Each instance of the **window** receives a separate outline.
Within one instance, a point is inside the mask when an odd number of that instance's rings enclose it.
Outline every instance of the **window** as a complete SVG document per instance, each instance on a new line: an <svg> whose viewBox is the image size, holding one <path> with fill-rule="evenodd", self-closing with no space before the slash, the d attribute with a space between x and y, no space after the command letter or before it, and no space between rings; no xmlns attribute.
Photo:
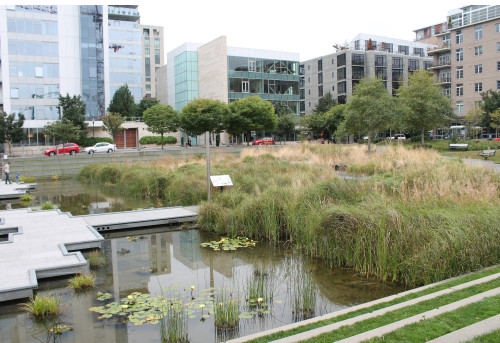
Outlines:
<svg viewBox="0 0 500 343"><path fill-rule="evenodd" d="M9 97L14 98L19 98L19 89L17 88L11 88L11 96Z"/></svg>
<svg viewBox="0 0 500 343"><path fill-rule="evenodd" d="M308 95L310 95L310 88L308 91Z"/></svg>
<svg viewBox="0 0 500 343"><path fill-rule="evenodd" d="M459 114L463 114L463 102L461 101L457 102L456 103L456 113Z"/></svg>
<svg viewBox="0 0 500 343"><path fill-rule="evenodd" d="M311 107L311 102L308 102L308 107Z"/></svg>
<svg viewBox="0 0 500 343"><path fill-rule="evenodd" d="M335 76L335 73L333 71L332 73L332 78L336 77Z"/></svg>
<svg viewBox="0 0 500 343"><path fill-rule="evenodd" d="M321 85L319 86L318 87L318 96L321 97L323 96L323 86Z"/></svg>
<svg viewBox="0 0 500 343"><path fill-rule="evenodd" d="M151 91L151 84L146 84L145 89L146 87L146 91Z"/></svg>
<svg viewBox="0 0 500 343"><path fill-rule="evenodd" d="M333 65L335 60L333 58L332 61L332 65Z"/></svg>
<svg viewBox="0 0 500 343"><path fill-rule="evenodd" d="M421 57L424 57L424 49L422 48L414 48L414 55L417 55Z"/></svg>
<svg viewBox="0 0 500 343"><path fill-rule="evenodd" d="M335 91L335 86L332 86L332 91Z"/></svg>
<svg viewBox="0 0 500 343"><path fill-rule="evenodd" d="M482 84L481 82L479 83L475 83L474 86L475 92L482 92Z"/></svg>
<svg viewBox="0 0 500 343"><path fill-rule="evenodd" d="M479 46L474 48L475 50L475 54L476 56L481 55L482 55L483 51L482 46Z"/></svg>
<svg viewBox="0 0 500 343"><path fill-rule="evenodd" d="M500 52L500 42L497 42L497 52Z"/></svg>
<svg viewBox="0 0 500 343"><path fill-rule="evenodd" d="M308 83L310 83L310 77L308 77Z"/></svg>
<svg viewBox="0 0 500 343"><path fill-rule="evenodd" d="M463 84L457 84L456 87L456 96L463 96Z"/></svg>
<svg viewBox="0 0 500 343"><path fill-rule="evenodd" d="M497 61L497 71L500 71L500 61Z"/></svg>
<svg viewBox="0 0 500 343"><path fill-rule="evenodd" d="M500 82L498 79L497 81L497 90L499 90L500 88Z"/></svg>
<svg viewBox="0 0 500 343"><path fill-rule="evenodd" d="M500 24L498 23L496 24L495 25L495 32L498 33L500 32Z"/></svg>
<svg viewBox="0 0 500 343"><path fill-rule="evenodd" d="M249 81L247 80L243 81L242 82L242 93L249 93Z"/></svg>
<svg viewBox="0 0 500 343"><path fill-rule="evenodd" d="M458 79L462 79L463 77L463 66L459 67L457 67L456 70L456 78Z"/></svg>
<svg viewBox="0 0 500 343"><path fill-rule="evenodd" d="M456 49L456 61L463 61L463 50L461 47L460 49Z"/></svg>
<svg viewBox="0 0 500 343"><path fill-rule="evenodd" d="M151 46L150 45L150 41L151 40L147 39L144 41L144 45L147 47Z"/></svg>
<svg viewBox="0 0 500 343"><path fill-rule="evenodd" d="M155 47L159 47L160 45L160 40L159 38L155 38L154 41L154 45Z"/></svg>
<svg viewBox="0 0 500 343"><path fill-rule="evenodd" d="M322 71L322 60L318 60L318 71Z"/></svg>
<svg viewBox="0 0 500 343"><path fill-rule="evenodd" d="M160 64L160 49L155 49L155 64Z"/></svg>
<svg viewBox="0 0 500 343"><path fill-rule="evenodd" d="M307 69L310 70L310 65L307 65Z"/></svg>
<svg viewBox="0 0 500 343"><path fill-rule="evenodd" d="M462 44L463 42L463 31L461 30L457 30L456 33L456 44Z"/></svg>
<svg viewBox="0 0 500 343"><path fill-rule="evenodd" d="M318 73L318 83L321 84L323 83L323 75L322 73Z"/></svg>
<svg viewBox="0 0 500 343"><path fill-rule="evenodd" d="M251 72L256 72L256 60L254 59L249 59L248 62L248 71Z"/></svg>
<svg viewBox="0 0 500 343"><path fill-rule="evenodd" d="M477 64L479 65L475 65L474 68L475 74L479 74L482 73L482 64Z"/></svg>
<svg viewBox="0 0 500 343"><path fill-rule="evenodd" d="M481 24L475 26L475 40L481 40L483 37L483 25Z"/></svg>
<svg viewBox="0 0 500 343"><path fill-rule="evenodd" d="M398 52L406 55L409 55L409 46L407 46L399 45L398 48Z"/></svg>
<svg viewBox="0 0 500 343"><path fill-rule="evenodd" d="M145 48L145 55L150 55L150 48Z"/></svg>

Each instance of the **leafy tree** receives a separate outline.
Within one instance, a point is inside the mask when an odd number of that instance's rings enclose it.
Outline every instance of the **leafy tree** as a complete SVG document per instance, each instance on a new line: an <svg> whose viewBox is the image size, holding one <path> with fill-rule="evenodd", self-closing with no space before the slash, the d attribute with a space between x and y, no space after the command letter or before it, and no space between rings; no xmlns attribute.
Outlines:
<svg viewBox="0 0 500 343"><path fill-rule="evenodd" d="M313 113L324 113L328 112L331 108L337 105L337 101L335 100L330 92L329 92L320 98L318 102L313 111Z"/></svg>
<svg viewBox="0 0 500 343"><path fill-rule="evenodd" d="M107 132L113 137L113 142L114 140L116 135L120 133L121 133L122 129L121 126L125 121L123 117L118 113L109 112L108 114L99 118L103 123L103 129Z"/></svg>
<svg viewBox="0 0 500 343"><path fill-rule="evenodd" d="M453 114L450 99L442 95L440 86L436 85L433 76L425 70L419 70L409 76L408 83L399 89L397 95L398 104L400 105L402 123L405 128L415 130L421 132L421 143L424 144L425 132L434 128L442 126L449 122Z"/></svg>
<svg viewBox="0 0 500 343"><path fill-rule="evenodd" d="M329 133L334 134L337 130L342 122L344 121L345 117L345 113L347 109L347 104L340 104L331 108L325 115L325 124L326 128Z"/></svg>
<svg viewBox="0 0 500 343"><path fill-rule="evenodd" d="M144 112L144 111L153 106L159 104L159 102L157 99L147 98L143 98L137 106L136 104L136 116L138 117L142 117Z"/></svg>
<svg viewBox="0 0 500 343"><path fill-rule="evenodd" d="M284 137L285 137L284 141L286 141L286 136L290 135L294 133L296 128L297 122L295 119L294 114L284 114L286 115L282 115L278 116L278 121L277 126L275 132L279 138Z"/></svg>
<svg viewBox="0 0 500 343"><path fill-rule="evenodd" d="M178 130L179 126L179 113L170 106L168 105L157 104L144 111L144 120L147 126L149 131L161 135L161 145L163 150L164 143L163 140L163 135L168 132L174 132Z"/></svg>
<svg viewBox="0 0 500 343"><path fill-rule="evenodd" d="M247 145L249 145L250 135L251 137L251 131L266 130L273 130L276 128L278 121L277 115L275 114L273 105L268 101L264 100L257 96L252 96L229 103L229 108L231 112L231 117L238 118L232 122L237 122L241 131L242 132L246 132L247 138ZM232 118L230 118L229 123L225 126L230 127L231 125Z"/></svg>
<svg viewBox="0 0 500 343"><path fill-rule="evenodd" d="M136 105L134 99L130 90L126 84L120 87L115 93L109 105L108 110L110 112L118 113L122 115L128 117L134 117L136 110Z"/></svg>
<svg viewBox="0 0 500 343"><path fill-rule="evenodd" d="M488 90L488 91L481 93L482 100L480 104L481 108L483 111L483 115L481 123L481 126L485 127L489 129L491 125L491 114L500 108L500 91L496 92L492 90Z"/></svg>
<svg viewBox="0 0 500 343"><path fill-rule="evenodd" d="M16 143L20 142L24 139L25 135L23 130L24 116L23 114L18 114L18 119L16 120L14 114L8 115L3 111L0 110L0 143L7 143L9 148L9 154L12 154L12 143Z"/></svg>
<svg viewBox="0 0 500 343"><path fill-rule="evenodd" d="M497 138L498 136L498 131L500 127L500 108L490 114L490 126L495 129L495 134Z"/></svg>
<svg viewBox="0 0 500 343"><path fill-rule="evenodd" d="M226 124L226 120L229 114L228 105L221 101L208 99L198 99L192 101L182 109L182 112L180 116L180 128L190 135L200 135L205 132L216 133L222 132L225 128Z"/></svg>
<svg viewBox="0 0 500 343"><path fill-rule="evenodd" d="M368 135L368 151L371 151L371 140L378 132L383 131L387 128L393 108L393 98L386 89L382 80L377 78L364 78L355 86L353 95L348 103L345 118L337 131L340 136L344 136L348 134Z"/></svg>
<svg viewBox="0 0 500 343"><path fill-rule="evenodd" d="M471 108L467 113L464 119L465 126L467 127L468 131L472 137L476 137L481 131L481 129L479 126L481 122L482 116L482 111L478 108Z"/></svg>
<svg viewBox="0 0 500 343"><path fill-rule="evenodd" d="M75 94L71 97L68 93L66 96L59 96L59 104L62 110L62 118L71 122L77 127L78 127L81 133L86 133L86 129L89 125L85 121L86 109L86 105L83 101L80 95L76 96Z"/></svg>
<svg viewBox="0 0 500 343"><path fill-rule="evenodd" d="M327 130L326 115L326 113L322 112L318 112L316 113L314 112L310 115L304 116L303 118L302 124L310 130L318 134Z"/></svg>
<svg viewBox="0 0 500 343"><path fill-rule="evenodd" d="M70 121L66 119L61 119L63 120L58 121L48 124L43 128L42 133L50 138L64 142L75 141L78 137L80 133L80 129L76 126Z"/></svg>
<svg viewBox="0 0 500 343"><path fill-rule="evenodd" d="M273 104L273 105L276 115L278 115L278 117L283 115L287 115L293 113L294 113L287 105L280 102L277 102Z"/></svg>

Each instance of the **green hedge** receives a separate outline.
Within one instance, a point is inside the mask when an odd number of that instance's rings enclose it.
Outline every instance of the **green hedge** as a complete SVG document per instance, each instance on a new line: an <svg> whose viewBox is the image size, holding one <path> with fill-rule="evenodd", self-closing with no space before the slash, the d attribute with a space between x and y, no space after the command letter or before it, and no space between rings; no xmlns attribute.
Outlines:
<svg viewBox="0 0 500 343"><path fill-rule="evenodd" d="M143 136L139 141L140 144L154 144L161 145L161 136ZM175 144L177 143L177 139L175 137L171 136L165 136L167 137L163 137L163 144Z"/></svg>
<svg viewBox="0 0 500 343"><path fill-rule="evenodd" d="M106 137L97 137L93 138L91 137L87 137L85 138L81 138L76 141L77 144L81 147L89 147L95 145L96 143L103 142L107 142L112 144L114 143L112 138Z"/></svg>

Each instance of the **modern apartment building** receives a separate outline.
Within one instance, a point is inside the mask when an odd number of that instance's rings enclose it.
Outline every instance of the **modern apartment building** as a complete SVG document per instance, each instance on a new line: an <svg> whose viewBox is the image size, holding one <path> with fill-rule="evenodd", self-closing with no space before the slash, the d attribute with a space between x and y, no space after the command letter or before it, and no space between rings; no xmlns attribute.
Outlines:
<svg viewBox="0 0 500 343"><path fill-rule="evenodd" d="M219 100L227 103L250 96L258 96L273 103L280 103L290 108L293 113L299 114L299 55L294 53L231 47L227 46L226 36L222 36L206 44L185 43L167 54L168 104L180 111L190 101L196 98L205 98Z"/></svg>
<svg viewBox="0 0 500 343"><path fill-rule="evenodd" d="M481 98L481 93L490 90L500 90L500 6L472 5L449 11L447 18L447 30L438 35L438 47L428 52L434 59L433 67L429 68L434 72L437 81L442 87L443 94L450 96L455 107L455 113L459 116L464 116L472 109L476 107Z"/></svg>
<svg viewBox="0 0 500 343"><path fill-rule="evenodd" d="M41 143L45 140L40 130L48 123L61 117L58 105L59 94L81 95L87 109L86 116L89 121L104 114L115 91L124 84L128 85L137 102L142 98L142 41L139 23L140 17L137 6L77 5L1 5L0 11L0 107L7 113L23 113L26 119L25 126L29 131L30 143Z"/></svg>
<svg viewBox="0 0 500 343"><path fill-rule="evenodd" d="M447 26L446 22L441 23L425 27L420 29L414 30L416 36L415 41L417 42L435 45L438 45L438 36L447 30Z"/></svg>
<svg viewBox="0 0 500 343"><path fill-rule="evenodd" d="M143 88L143 94L144 98L157 98L157 85L156 72L160 67L164 65L164 42L163 27L157 26L151 26L141 25L142 34L143 64L142 71L143 69L142 77L144 81Z"/></svg>
<svg viewBox="0 0 500 343"><path fill-rule="evenodd" d="M353 92L354 86L362 79L367 76L376 76L383 79L387 89L393 93L408 76L412 72L422 68L427 69L432 65L432 59L426 57L427 51L432 45L364 34L360 34L345 47L340 47L336 53L301 62L300 69L300 114L311 114L320 98L329 92L340 103L346 103Z"/></svg>

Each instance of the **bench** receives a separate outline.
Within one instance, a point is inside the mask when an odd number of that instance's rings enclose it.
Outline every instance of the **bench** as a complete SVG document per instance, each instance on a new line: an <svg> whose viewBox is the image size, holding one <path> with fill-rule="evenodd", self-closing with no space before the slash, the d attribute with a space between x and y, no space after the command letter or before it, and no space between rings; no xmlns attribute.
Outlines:
<svg viewBox="0 0 500 343"><path fill-rule="evenodd" d="M449 149L464 150L468 150L468 144L462 144L464 143L460 144L452 143L450 144L449 145Z"/></svg>
<svg viewBox="0 0 500 343"><path fill-rule="evenodd" d="M486 160L490 157L496 156L495 155L496 150L483 150L482 152L478 153L478 156L480 156L484 158Z"/></svg>

